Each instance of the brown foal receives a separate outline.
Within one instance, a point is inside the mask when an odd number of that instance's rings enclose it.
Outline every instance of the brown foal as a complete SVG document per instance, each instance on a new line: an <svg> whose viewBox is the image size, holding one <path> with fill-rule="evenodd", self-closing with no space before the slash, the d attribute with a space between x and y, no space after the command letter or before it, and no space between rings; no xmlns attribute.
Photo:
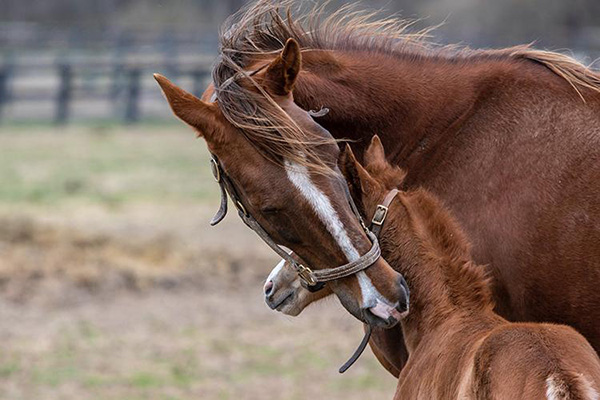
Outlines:
<svg viewBox="0 0 600 400"><path fill-rule="evenodd" d="M385 223L380 234L382 253L390 265L405 276L411 289L411 305L409 314L401 323L409 355L408 362L400 374L395 399L564 399L597 399L600 391L600 360L586 339L571 327L545 323L510 323L493 311L494 305L485 269L473 262L470 243L455 219L435 196L422 187L399 193L390 205ZM402 169L392 166L386 161L381 143L376 135L364 156L364 167L358 163L349 148L342 156L341 167L349 182L355 197L360 199L366 215L373 215L377 206L390 190L401 186L406 175Z"/></svg>

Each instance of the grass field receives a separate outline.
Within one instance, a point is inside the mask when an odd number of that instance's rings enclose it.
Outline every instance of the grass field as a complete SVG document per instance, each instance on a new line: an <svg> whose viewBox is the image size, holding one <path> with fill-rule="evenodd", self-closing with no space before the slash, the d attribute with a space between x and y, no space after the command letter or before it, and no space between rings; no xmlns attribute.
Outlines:
<svg viewBox="0 0 600 400"><path fill-rule="evenodd" d="M0 128L0 353L0 399L265 399L353 399L392 398L395 382L367 351L359 363L343 376L336 369L351 354L361 337L362 327L334 299L315 306L294 320L268 310L261 297L262 281L277 259L232 213L221 225L210 229L208 221L218 205L217 186L211 177L205 145L186 127L157 125L124 128L112 126L52 128L25 126Z"/></svg>

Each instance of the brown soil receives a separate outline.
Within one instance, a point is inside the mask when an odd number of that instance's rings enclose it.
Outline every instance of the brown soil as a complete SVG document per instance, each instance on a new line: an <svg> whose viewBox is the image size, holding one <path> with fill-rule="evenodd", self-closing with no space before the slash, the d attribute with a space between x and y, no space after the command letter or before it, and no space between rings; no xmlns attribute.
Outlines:
<svg viewBox="0 0 600 400"><path fill-rule="evenodd" d="M273 312L264 305L261 293L262 281L278 258L232 215L218 227L208 228L211 210L201 207L138 205L111 211L93 206L59 210L50 214L46 211L6 212L0 218L0 399L264 399L337 399L392 398L395 383L369 352L345 375L340 376L336 369L351 354L361 337L362 327L334 300L315 306L294 320Z"/></svg>

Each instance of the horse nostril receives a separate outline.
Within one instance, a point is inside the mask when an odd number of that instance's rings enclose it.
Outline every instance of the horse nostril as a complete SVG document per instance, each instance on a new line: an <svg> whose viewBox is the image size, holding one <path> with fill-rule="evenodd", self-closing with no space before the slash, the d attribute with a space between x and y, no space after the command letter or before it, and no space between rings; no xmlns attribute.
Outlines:
<svg viewBox="0 0 600 400"><path fill-rule="evenodd" d="M402 275L400 277L400 284L405 291L407 296L411 295L410 294L410 290L406 281Z"/></svg>
<svg viewBox="0 0 600 400"><path fill-rule="evenodd" d="M399 281L402 291L398 304L397 310L401 312L405 312L408 311L410 298L410 290L407 283L402 275L400 277Z"/></svg>
<svg viewBox="0 0 600 400"><path fill-rule="evenodd" d="M274 284L273 285L273 281L269 280L264 286L264 292L265 296L269 296L272 292Z"/></svg>

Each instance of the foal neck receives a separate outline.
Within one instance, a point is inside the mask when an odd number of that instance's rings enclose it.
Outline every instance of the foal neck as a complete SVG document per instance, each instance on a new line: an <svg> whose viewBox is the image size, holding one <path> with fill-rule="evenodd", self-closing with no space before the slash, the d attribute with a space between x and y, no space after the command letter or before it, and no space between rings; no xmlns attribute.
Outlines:
<svg viewBox="0 0 600 400"><path fill-rule="evenodd" d="M411 290L411 304L409 314L403 322L408 345L411 337L417 340L427 332L433 332L437 329L447 329L446 323L459 317L464 324L471 320L480 321L493 315L493 301L483 266L477 266L471 260L469 243L456 221L435 197L423 189L418 189L407 193L401 193L394 206L390 207L387 221L381 234L381 246L382 254L392 267L405 276Z"/></svg>

